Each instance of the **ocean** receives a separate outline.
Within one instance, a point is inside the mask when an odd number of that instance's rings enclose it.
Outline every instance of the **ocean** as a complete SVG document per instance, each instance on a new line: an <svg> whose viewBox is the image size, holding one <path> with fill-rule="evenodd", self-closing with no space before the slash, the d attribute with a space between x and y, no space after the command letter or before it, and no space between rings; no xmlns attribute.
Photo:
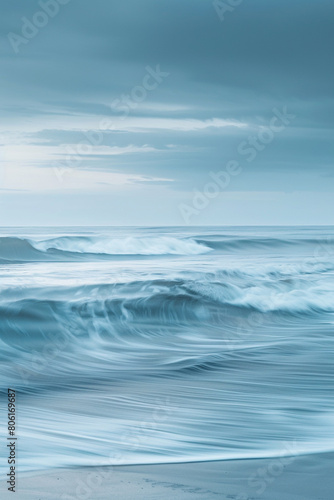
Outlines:
<svg viewBox="0 0 334 500"><path fill-rule="evenodd" d="M68 228L2 228L0 242L0 287L1 397L6 408L8 387L16 391L17 451L19 471L95 465L147 464L269 457L334 451L334 227L238 227ZM5 445L1 449L1 472L7 474L7 451ZM0 425L2 436L7 436L6 415L3 411Z"/></svg>

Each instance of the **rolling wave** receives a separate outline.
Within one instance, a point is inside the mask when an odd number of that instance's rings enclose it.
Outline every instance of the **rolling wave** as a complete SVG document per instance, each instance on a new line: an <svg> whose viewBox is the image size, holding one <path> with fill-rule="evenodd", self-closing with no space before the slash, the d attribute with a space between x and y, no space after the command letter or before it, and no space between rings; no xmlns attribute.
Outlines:
<svg viewBox="0 0 334 500"><path fill-rule="evenodd" d="M124 283L104 284L95 284L65 289L54 287L47 292L55 298L43 299L46 290L38 288L22 290L15 301L5 288L0 295L0 309L3 318L18 313L23 320L34 314L40 317L46 306L50 308L69 307L78 308L79 304L82 311L86 311L87 317L100 309L102 315L110 314L115 320L120 317L142 319L154 321L164 321L170 324L183 320L188 322L192 318L200 319L199 310L206 318L212 309L222 307L236 308L241 315L241 309L257 311L261 313L281 313L295 315L303 314L334 313L334 282L319 283L315 280L309 280L302 276L291 279L282 278L277 280L271 277L256 279L247 273L240 284L240 273L235 274L233 279L227 280L225 273L221 273L225 281L220 281L217 274L212 281L203 273L202 280L182 279L166 279L138 281ZM59 315L65 315L63 310Z"/></svg>
<svg viewBox="0 0 334 500"><path fill-rule="evenodd" d="M73 260L81 258L103 258L119 256L161 256L168 255L193 256L205 254L212 252L244 252L248 250L258 251L262 249L278 251L279 250L310 246L316 248L325 248L328 255L334 255L334 241L323 238L266 238L262 237L250 238L241 237L215 239L212 235L205 238L195 237L154 236L117 238L104 235L88 236L79 236L63 235L55 238L40 239L32 238L0 237L0 262L7 262L52 261Z"/></svg>
<svg viewBox="0 0 334 500"><path fill-rule="evenodd" d="M24 262L28 261L49 260L61 260L61 257L69 257L74 254L83 256L92 254L104 256L133 255L145 256L164 255L198 255L210 252L211 248L194 240L169 237L168 236L139 238L133 237L122 238L73 236L63 236L61 237L43 240L39 240L14 238L0 238L0 260L5 261Z"/></svg>
<svg viewBox="0 0 334 500"><path fill-rule="evenodd" d="M325 248L332 256L334 253L334 238L303 238L289 237L285 238L263 237L245 238L247 237L234 237L216 238L212 236L205 238L195 238L198 243L209 247L214 250L236 251L255 250L259 251L263 250L287 250L309 247L316 249L320 249L323 253Z"/></svg>

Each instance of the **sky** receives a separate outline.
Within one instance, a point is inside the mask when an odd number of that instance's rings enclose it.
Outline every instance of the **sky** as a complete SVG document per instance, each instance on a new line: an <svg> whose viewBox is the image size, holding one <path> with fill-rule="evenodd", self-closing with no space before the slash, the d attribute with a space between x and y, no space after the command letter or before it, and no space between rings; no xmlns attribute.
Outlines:
<svg viewBox="0 0 334 500"><path fill-rule="evenodd" d="M327 225L334 223L333 89L334 3L329 0L124 0L13 0L1 3L0 90L0 226L103 225Z"/></svg>

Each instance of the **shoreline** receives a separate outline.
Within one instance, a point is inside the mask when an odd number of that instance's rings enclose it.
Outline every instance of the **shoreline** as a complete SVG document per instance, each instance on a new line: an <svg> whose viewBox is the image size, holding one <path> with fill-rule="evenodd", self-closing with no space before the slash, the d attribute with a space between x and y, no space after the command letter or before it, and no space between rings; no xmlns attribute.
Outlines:
<svg viewBox="0 0 334 500"><path fill-rule="evenodd" d="M18 469L16 496L21 500L100 500L121 499L127 500L144 499L205 500L218 499L225 500L333 500L334 476L333 472L334 452L266 459L250 459L169 464L120 466L84 467L69 469L58 469L20 474ZM1 498L12 498L12 492L7 491L6 480L0 480Z"/></svg>

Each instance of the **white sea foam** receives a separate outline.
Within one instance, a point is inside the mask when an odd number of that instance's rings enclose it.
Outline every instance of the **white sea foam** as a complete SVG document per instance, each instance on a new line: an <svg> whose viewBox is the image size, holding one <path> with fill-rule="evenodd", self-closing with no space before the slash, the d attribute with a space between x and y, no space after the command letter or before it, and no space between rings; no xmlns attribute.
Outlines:
<svg viewBox="0 0 334 500"><path fill-rule="evenodd" d="M53 249L75 253L105 254L110 255L196 255L210 252L212 249L203 244L198 243L192 239L184 239L164 236L158 237L147 237L143 238L137 237L118 238L104 237L64 237L46 240L44 241L36 241L30 240L30 244L39 251L45 251Z"/></svg>

